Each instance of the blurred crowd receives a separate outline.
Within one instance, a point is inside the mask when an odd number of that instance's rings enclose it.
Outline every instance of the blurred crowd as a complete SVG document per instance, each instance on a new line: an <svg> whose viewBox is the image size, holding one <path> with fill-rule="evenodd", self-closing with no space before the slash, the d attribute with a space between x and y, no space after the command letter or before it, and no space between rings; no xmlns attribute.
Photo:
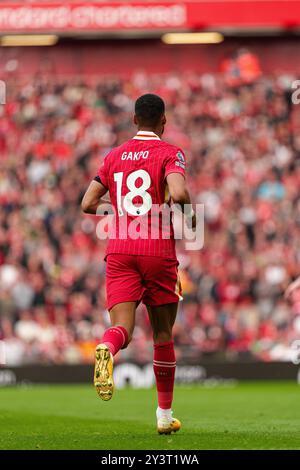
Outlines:
<svg viewBox="0 0 300 470"><path fill-rule="evenodd" d="M0 337L5 340L8 363L87 363L93 360L93 349L110 321L105 306L105 243L96 236L97 217L82 215L80 208L81 198L104 156L111 148L134 135L132 115L134 101L140 94L151 91L159 94L166 100L168 121L164 138L184 149L187 157L188 181L194 201L205 205L205 242L203 250L187 252L178 242L178 254L184 295L174 332L178 358L196 360L206 357L236 359L289 360L291 343L300 336L300 296L296 293L289 304L283 298L283 292L289 281L300 273L300 137L297 112L291 101L290 88L293 78L284 75L264 76L259 72L250 80L228 80L226 73L198 75L192 73L160 75L149 75L137 70L130 78L101 77L96 80L66 80L42 78L10 80L7 87L7 104L0 108ZM151 332L145 308L139 306L133 342L121 358L144 362L152 359Z"/></svg>

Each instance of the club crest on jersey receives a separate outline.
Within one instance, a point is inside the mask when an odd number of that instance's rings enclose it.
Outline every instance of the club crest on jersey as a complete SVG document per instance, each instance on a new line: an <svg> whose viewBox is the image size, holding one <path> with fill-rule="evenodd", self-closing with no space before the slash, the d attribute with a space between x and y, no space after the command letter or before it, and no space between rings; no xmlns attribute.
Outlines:
<svg viewBox="0 0 300 470"><path fill-rule="evenodd" d="M176 155L176 156L180 163L184 165L185 163L185 158L182 152L180 151L178 151Z"/></svg>
<svg viewBox="0 0 300 470"><path fill-rule="evenodd" d="M147 159L149 155L149 151L140 151L136 152L123 152L121 156L121 160L128 160L137 161L141 159Z"/></svg>
<svg viewBox="0 0 300 470"><path fill-rule="evenodd" d="M185 169L185 158L182 152L180 151L178 151L176 155L178 161L175 162L175 165L183 169Z"/></svg>

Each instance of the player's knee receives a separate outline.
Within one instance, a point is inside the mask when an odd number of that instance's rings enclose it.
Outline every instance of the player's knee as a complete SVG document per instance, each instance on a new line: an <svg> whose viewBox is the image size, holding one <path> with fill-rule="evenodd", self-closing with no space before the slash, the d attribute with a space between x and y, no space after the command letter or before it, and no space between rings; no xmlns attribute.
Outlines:
<svg viewBox="0 0 300 470"><path fill-rule="evenodd" d="M154 344L168 342L172 341L172 332L170 331L161 331L157 332L154 332L153 335Z"/></svg>

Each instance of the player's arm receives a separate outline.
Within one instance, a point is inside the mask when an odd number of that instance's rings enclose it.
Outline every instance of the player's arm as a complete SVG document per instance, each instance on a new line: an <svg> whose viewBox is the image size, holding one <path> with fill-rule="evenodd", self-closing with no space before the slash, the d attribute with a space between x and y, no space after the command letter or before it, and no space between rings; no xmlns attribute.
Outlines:
<svg viewBox="0 0 300 470"><path fill-rule="evenodd" d="M191 204L190 196L186 185L186 181L184 176L180 173L170 173L166 178L170 195L174 203L180 205L182 210L184 210L184 205Z"/></svg>
<svg viewBox="0 0 300 470"><path fill-rule="evenodd" d="M84 213L92 214L96 214L98 206L100 205L101 199L106 193L108 191L106 187L102 184L99 178L95 178L90 184L86 192L85 193L81 203L81 208Z"/></svg>
<svg viewBox="0 0 300 470"><path fill-rule="evenodd" d="M180 173L175 172L167 175L166 179L168 186L170 196L172 200L175 204L178 204L187 217L187 219L191 219L191 225L193 229L196 227L196 216L192 208L191 203L189 192L187 188L185 177ZM186 211L189 207L188 214Z"/></svg>
<svg viewBox="0 0 300 470"><path fill-rule="evenodd" d="M300 288L300 275L298 278L291 283L290 283L285 292L285 297L287 300L287 298L291 297L292 293L298 289Z"/></svg>

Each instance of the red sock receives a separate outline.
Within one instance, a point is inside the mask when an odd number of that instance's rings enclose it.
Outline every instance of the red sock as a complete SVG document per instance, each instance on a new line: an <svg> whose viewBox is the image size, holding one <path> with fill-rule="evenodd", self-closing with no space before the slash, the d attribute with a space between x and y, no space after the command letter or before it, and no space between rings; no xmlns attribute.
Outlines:
<svg viewBox="0 0 300 470"><path fill-rule="evenodd" d="M120 326L115 326L117 327L112 327L106 330L104 334L101 342L105 344L109 349L113 356L116 355L119 350L126 344L127 344L128 338L128 333L126 329L124 327Z"/></svg>
<svg viewBox="0 0 300 470"><path fill-rule="evenodd" d="M170 342L162 343L154 345L154 357L153 364L154 372L156 379L157 390L158 398L158 406L163 409L170 409L172 404L175 373L176 366L176 362L173 341Z"/></svg>

